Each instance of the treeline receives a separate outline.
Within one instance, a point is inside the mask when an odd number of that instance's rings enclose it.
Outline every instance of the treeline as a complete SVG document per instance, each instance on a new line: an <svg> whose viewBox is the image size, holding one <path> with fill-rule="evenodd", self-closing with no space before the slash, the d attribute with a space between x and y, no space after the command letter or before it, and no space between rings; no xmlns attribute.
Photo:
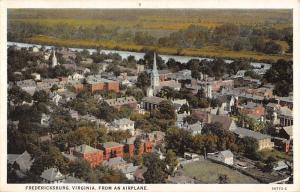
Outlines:
<svg viewBox="0 0 300 192"><path fill-rule="evenodd" d="M283 46L276 41L286 41L289 46L288 52L292 52L293 48L293 32L291 27L287 28L279 29L269 27L263 28L255 27L247 25L243 25L239 26L231 23L226 23L213 29L206 27L195 25L191 25L187 28L172 33L168 36L160 37L153 35L148 32L139 30L124 29L118 26L114 27L105 27L107 26L97 24L93 26L78 26L65 23L59 23L51 25L44 25L38 22L34 23L30 23L25 21L10 21L8 24L8 41L21 41L27 38L39 35L52 36L64 39L77 39L84 40L88 39L93 40L103 40L119 42L132 43L144 46L173 47L177 47L178 49L187 48L201 48L205 46L219 46L228 50L239 51L243 50L261 52L268 54L279 54L283 52Z"/></svg>
<svg viewBox="0 0 300 192"><path fill-rule="evenodd" d="M244 50L262 52L269 54L278 54L282 52L282 46L276 42L277 40L284 41L288 43L290 53L293 49L292 45L292 41L293 35L292 28L285 28L280 30L273 28L256 28L249 26L244 25L240 26L231 23L227 23L217 27L213 30L207 29L209 28L194 25L190 25L187 29L184 29L177 32L172 33L169 37L163 37L158 40L158 45L161 46L172 47L174 46L182 48L201 48L208 45L215 45L220 46L227 49L237 51Z"/></svg>

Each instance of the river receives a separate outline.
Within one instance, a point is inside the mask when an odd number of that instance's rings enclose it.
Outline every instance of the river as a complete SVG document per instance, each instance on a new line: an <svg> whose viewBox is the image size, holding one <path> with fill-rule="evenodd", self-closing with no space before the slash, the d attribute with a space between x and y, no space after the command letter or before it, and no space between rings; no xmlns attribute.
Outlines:
<svg viewBox="0 0 300 192"><path fill-rule="evenodd" d="M211 61L214 59L210 58L195 57L189 56L165 55L161 54L159 55L165 62L167 61L171 58L172 58L176 61L183 63L187 63L188 61L192 59L207 60ZM145 53L137 52L124 51L114 50L108 50L104 49L100 52L107 54L111 53L115 53L119 54L122 58L122 59L126 58L131 55L135 57L136 60L142 59L144 57ZM16 42L7 42L8 47L9 46L13 46L14 45L18 47L23 47L27 48L35 46L39 48L43 46L47 49L50 49L56 46L44 45L32 44ZM271 64L265 63L253 62L249 63L254 67L257 68L261 68L268 69L271 67ZM75 51L80 51L85 50L82 48L69 48L70 50ZM87 50L91 53L98 51L95 49L86 49ZM223 60L227 63L230 63L234 61L232 60Z"/></svg>

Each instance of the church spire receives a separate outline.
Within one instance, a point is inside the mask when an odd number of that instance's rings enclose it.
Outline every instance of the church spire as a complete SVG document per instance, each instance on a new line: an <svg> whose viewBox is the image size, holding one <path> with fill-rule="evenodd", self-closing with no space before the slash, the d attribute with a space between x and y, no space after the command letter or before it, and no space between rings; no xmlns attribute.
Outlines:
<svg viewBox="0 0 300 192"><path fill-rule="evenodd" d="M52 63L52 67L56 67L54 66L58 65L57 60L55 53L55 51L53 48L53 52Z"/></svg>
<svg viewBox="0 0 300 192"><path fill-rule="evenodd" d="M154 55L153 66L153 70L151 70L156 72L157 70L156 57L156 53L154 51Z"/></svg>

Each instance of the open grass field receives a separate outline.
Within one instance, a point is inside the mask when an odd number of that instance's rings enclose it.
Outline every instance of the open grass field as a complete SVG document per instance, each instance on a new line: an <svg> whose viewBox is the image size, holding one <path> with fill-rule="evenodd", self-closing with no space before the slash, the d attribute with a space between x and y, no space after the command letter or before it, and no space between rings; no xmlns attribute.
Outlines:
<svg viewBox="0 0 300 192"><path fill-rule="evenodd" d="M214 57L237 59L267 60L274 61L281 59L292 60L292 54L278 54L274 55L251 51L234 51L210 44L201 48L183 48L179 50L177 47L152 47L137 43L134 39L135 32L146 32L155 38L167 37L173 32L186 29L191 25L201 26L206 27L211 30L225 23L233 23L239 26L245 25L262 28L266 27L280 29L288 27L292 27L292 15L290 10L236 10L224 9L220 10L192 9L157 9L153 10L141 9L114 9L110 10L100 9L91 9L87 10L81 9L51 9L8 9L8 31L14 31L17 26L26 26L33 27L34 35L21 40L27 42L63 46L89 48L100 47L104 49L114 49L130 51L139 51L144 48L155 48L159 52L163 54L177 54L189 56ZM100 40L96 40L92 38L80 37L80 30L89 31L90 36L97 34ZM288 44L284 41L278 41L285 51L288 49ZM69 31L64 31L65 26L70 27ZM99 28L102 30L94 31L95 28ZM75 34L70 39L69 34ZM128 36L126 32L132 33ZM22 31L18 33L23 35ZM118 35L115 34L118 30Z"/></svg>
<svg viewBox="0 0 300 192"><path fill-rule="evenodd" d="M205 161L199 161L184 165L183 169L185 174L186 175L190 177L195 177L202 182L211 184L214 183L218 183L218 179L219 175L223 174L227 175L229 179L229 183L236 184L242 184L259 183L259 182L250 177L244 175L237 171L231 169L225 166L208 161L204 160Z"/></svg>
<svg viewBox="0 0 300 192"><path fill-rule="evenodd" d="M292 26L292 20L288 10L232 10L228 9L216 10L194 9L170 9L168 10L164 9L150 10L143 9L101 10L93 10L68 9L68 11L64 10L45 10L32 9L30 10L8 10L8 18L9 22L20 22L37 23L43 26L52 26L60 23L76 26L90 27L101 24L109 28L117 26L132 28L131 27L149 29L172 30L178 30L186 28L191 24L213 28L224 23L234 23L239 25L272 26L279 29ZM269 22L275 19L279 19L283 22Z"/></svg>
<svg viewBox="0 0 300 192"><path fill-rule="evenodd" d="M143 48L156 49L159 53L164 54L168 54L173 55L178 54L179 50L173 47L160 47L146 46L138 45L133 43L109 41L82 40L59 39L59 38L44 36L35 36L37 37L28 38L26 42L32 43L48 45L62 46L69 47L92 48L114 49L140 52ZM234 51L226 50L220 47L212 46L208 46L200 49L188 48L181 49L179 54L188 56L211 57L216 57L238 59L245 59L266 60L275 61L279 59L284 59L288 60L292 59L292 54L274 55L260 53L252 51Z"/></svg>

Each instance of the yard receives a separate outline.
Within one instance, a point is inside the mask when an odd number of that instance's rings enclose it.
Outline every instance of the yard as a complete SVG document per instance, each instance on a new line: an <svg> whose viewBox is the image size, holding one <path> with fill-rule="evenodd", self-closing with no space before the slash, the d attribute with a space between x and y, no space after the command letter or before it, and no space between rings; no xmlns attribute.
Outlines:
<svg viewBox="0 0 300 192"><path fill-rule="evenodd" d="M193 178L194 176L198 180L204 183L218 183L218 179L220 175L227 175L229 179L229 183L240 184L259 183L259 182L250 177L246 176L235 170L229 168L225 166L218 164L205 160L204 161L192 162L194 163L187 164L183 166L183 170L185 174L186 175Z"/></svg>

